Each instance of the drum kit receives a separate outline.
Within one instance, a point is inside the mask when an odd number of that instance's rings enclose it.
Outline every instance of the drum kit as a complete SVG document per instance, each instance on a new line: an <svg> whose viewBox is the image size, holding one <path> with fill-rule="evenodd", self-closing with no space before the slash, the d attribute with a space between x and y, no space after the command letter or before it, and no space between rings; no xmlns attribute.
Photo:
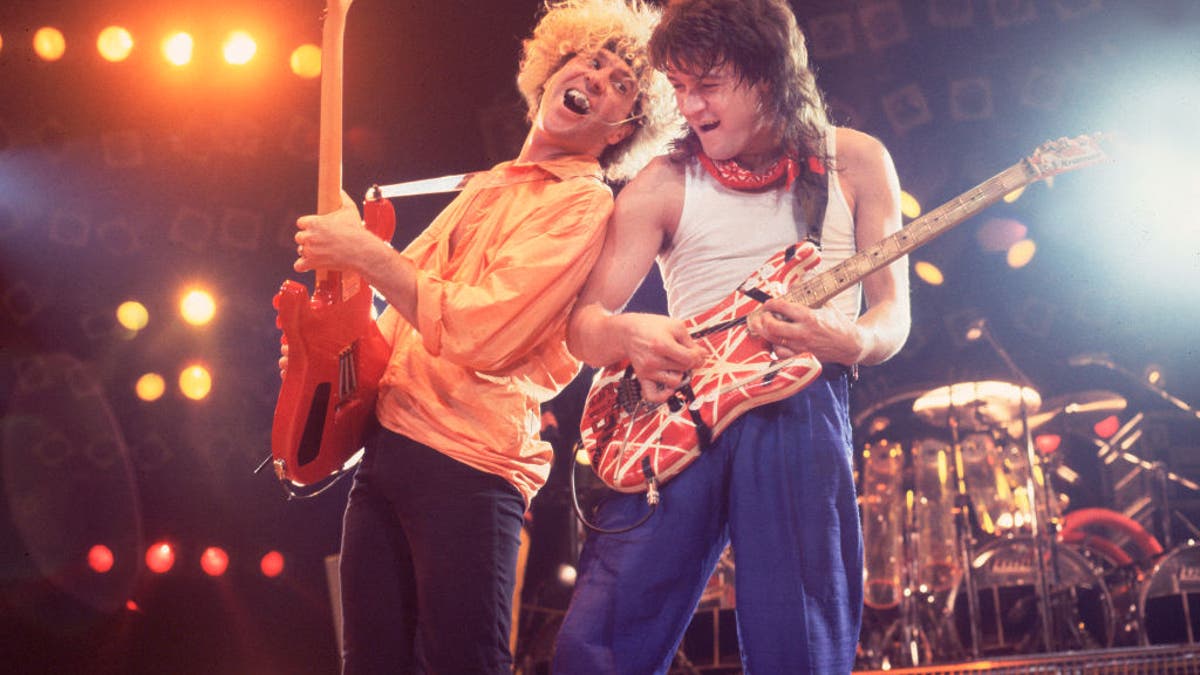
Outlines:
<svg viewBox="0 0 1200 675"><path fill-rule="evenodd" d="M860 666L875 670L1004 656L1200 641L1200 545L1190 542L1171 548L1166 483L1200 492L1200 486L1136 455L1143 415L1139 413L1101 439L1095 430L1100 421L1114 422L1128 412L1126 398L1108 391L1086 391L1044 400L1034 388L994 379L903 392L868 407L853 419L860 442L858 477L864 544L864 625L859 647ZM1102 504L1073 504L1072 489L1097 480L1079 467L1072 467L1059 444L1072 437L1099 466L1117 464L1140 465L1156 471L1164 490L1148 496L1168 518L1161 543L1142 523Z"/></svg>

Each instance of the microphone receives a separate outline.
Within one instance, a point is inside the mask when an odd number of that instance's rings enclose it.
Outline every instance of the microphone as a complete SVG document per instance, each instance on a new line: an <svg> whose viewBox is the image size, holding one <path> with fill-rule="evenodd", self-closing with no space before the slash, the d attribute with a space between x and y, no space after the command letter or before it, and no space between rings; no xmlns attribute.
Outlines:
<svg viewBox="0 0 1200 675"><path fill-rule="evenodd" d="M964 337L967 342L973 342L979 340L983 335L987 325L987 320L983 317L970 322L964 332Z"/></svg>
<svg viewBox="0 0 1200 675"><path fill-rule="evenodd" d="M1096 365L1108 368L1115 366L1108 354L1098 353L1084 353L1073 356L1068 359L1068 365L1076 367Z"/></svg>

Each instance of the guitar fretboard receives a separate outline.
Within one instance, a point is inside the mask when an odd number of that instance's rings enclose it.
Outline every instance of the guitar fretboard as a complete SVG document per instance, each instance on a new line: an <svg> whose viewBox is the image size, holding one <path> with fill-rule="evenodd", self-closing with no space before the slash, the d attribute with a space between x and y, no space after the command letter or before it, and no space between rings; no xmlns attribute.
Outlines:
<svg viewBox="0 0 1200 675"><path fill-rule="evenodd" d="M862 278L907 254L1001 199L1005 195L1037 179L1040 175L1022 161L910 223L903 228L827 270L804 281L787 293L788 300L802 303L811 308L818 307Z"/></svg>

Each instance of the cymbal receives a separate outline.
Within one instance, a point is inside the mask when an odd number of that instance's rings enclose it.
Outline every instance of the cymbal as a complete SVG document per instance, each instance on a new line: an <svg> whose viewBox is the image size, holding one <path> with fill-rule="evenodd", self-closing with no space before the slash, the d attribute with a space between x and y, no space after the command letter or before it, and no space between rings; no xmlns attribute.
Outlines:
<svg viewBox="0 0 1200 675"><path fill-rule="evenodd" d="M1027 416L1030 431L1047 430L1072 431L1077 428L1087 428L1108 416L1123 411L1127 406L1126 398L1110 391L1100 390L1091 390L1055 396L1044 401L1039 413ZM1020 420L1018 418L1008 425L1008 432L1016 437L1022 432Z"/></svg>
<svg viewBox="0 0 1200 675"><path fill-rule="evenodd" d="M961 429L981 431L1007 424L1019 418L1022 400L1028 413L1037 411L1042 403L1037 390L1002 381L979 381L959 383L930 390L918 398L913 405L913 413L927 422L936 426L949 426L951 415Z"/></svg>

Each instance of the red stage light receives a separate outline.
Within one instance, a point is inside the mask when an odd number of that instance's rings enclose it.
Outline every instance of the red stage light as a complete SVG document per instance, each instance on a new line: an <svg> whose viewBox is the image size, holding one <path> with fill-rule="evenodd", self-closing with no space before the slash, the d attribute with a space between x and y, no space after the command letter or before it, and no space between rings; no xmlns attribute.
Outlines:
<svg viewBox="0 0 1200 675"><path fill-rule="evenodd" d="M109 572L114 567L114 555L111 549L101 544L96 544L89 551L87 557L89 567L94 571L101 574Z"/></svg>
<svg viewBox="0 0 1200 675"><path fill-rule="evenodd" d="M166 542L159 542L148 548L145 559L147 567L153 572L160 574L165 573L173 567L175 560L175 552L172 546Z"/></svg>
<svg viewBox="0 0 1200 675"><path fill-rule="evenodd" d="M277 551L271 551L263 556L260 565L261 570L264 576L272 578L279 576L282 572L284 568L284 558L282 554Z"/></svg>
<svg viewBox="0 0 1200 675"><path fill-rule="evenodd" d="M1053 434L1042 434L1034 437L1034 442L1035 446L1040 453L1044 455L1048 455L1053 453L1059 448L1062 439L1061 436Z"/></svg>
<svg viewBox="0 0 1200 675"><path fill-rule="evenodd" d="M130 599L125 602L126 609L130 611L140 611L140 608L134 600Z"/></svg>
<svg viewBox="0 0 1200 675"><path fill-rule="evenodd" d="M1118 430L1121 424L1115 415L1111 415L1093 425L1093 430L1098 437L1102 439L1107 439L1114 435Z"/></svg>
<svg viewBox="0 0 1200 675"><path fill-rule="evenodd" d="M202 553L200 562L202 570L207 574L214 577L221 576L227 570L229 562L228 554L222 549L218 547L208 547Z"/></svg>

